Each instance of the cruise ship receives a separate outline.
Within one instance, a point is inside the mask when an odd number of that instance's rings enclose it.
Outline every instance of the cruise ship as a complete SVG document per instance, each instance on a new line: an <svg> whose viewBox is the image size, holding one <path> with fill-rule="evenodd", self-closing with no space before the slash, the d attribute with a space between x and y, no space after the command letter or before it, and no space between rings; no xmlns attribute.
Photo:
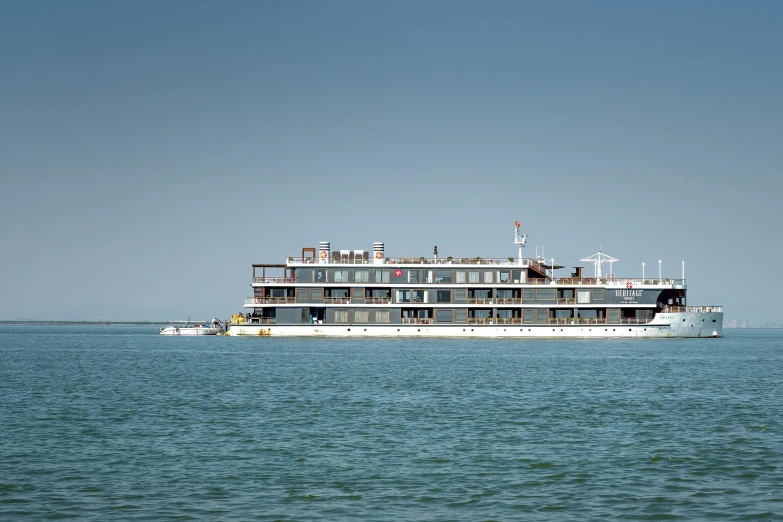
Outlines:
<svg viewBox="0 0 783 522"><path fill-rule="evenodd" d="M616 259L600 251L581 260L586 266L575 266L569 277L557 277L555 270L566 268L552 260L523 258L527 235L520 233L520 223L514 223L514 243L518 248L518 256L503 259L439 257L436 245L432 257L388 257L383 242L374 242L372 250L332 250L330 242L320 242L319 247L303 247L300 257L290 257L282 264L252 264L252 296L245 298L243 313L235 315L228 327L229 335L432 337L591 338L722 338L723 307L688 305L683 261L681 279L662 277L660 260L658 264L658 277L618 278L612 271ZM602 268L607 262L610 270L605 274Z"/></svg>

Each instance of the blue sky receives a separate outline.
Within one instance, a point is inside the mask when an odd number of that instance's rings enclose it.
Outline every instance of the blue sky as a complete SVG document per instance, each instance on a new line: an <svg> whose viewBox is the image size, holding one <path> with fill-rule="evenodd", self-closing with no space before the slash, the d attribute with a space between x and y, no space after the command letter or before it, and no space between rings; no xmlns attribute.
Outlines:
<svg viewBox="0 0 783 522"><path fill-rule="evenodd" d="M249 290L251 262L277 262L328 239L334 248L371 249L372 241L385 241L388 255L427 256L438 243L441 255L503 257L514 254L512 224L518 219L529 234L528 256L543 242L548 256L571 267L602 244L604 251L619 258L616 274L641 277L641 262L657 273L657 258L663 258L664 275L677 276L684 258L691 304L724 304L727 318L745 318L753 323L782 322L776 264L781 258L783 93L783 4L774 2L175 2L4 2L0 8L0 245L0 319L34 318L132 320L226 317L238 311Z"/></svg>

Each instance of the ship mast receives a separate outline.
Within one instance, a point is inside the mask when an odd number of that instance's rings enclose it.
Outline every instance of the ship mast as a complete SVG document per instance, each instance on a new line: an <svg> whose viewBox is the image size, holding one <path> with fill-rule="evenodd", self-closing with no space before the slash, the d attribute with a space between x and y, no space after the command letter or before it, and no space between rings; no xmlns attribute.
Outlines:
<svg viewBox="0 0 783 522"><path fill-rule="evenodd" d="M523 263L523 250L522 250L526 243L527 234L520 235L520 223L517 221L515 221L515 239L514 244L519 245L519 264L522 265Z"/></svg>

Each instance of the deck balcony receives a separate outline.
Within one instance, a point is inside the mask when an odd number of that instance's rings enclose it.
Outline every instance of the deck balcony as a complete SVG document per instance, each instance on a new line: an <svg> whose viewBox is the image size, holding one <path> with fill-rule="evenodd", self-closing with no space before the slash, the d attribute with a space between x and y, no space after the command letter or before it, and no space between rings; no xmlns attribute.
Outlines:
<svg viewBox="0 0 783 522"><path fill-rule="evenodd" d="M245 305L252 304L287 304L296 303L296 298L294 297L245 297Z"/></svg>

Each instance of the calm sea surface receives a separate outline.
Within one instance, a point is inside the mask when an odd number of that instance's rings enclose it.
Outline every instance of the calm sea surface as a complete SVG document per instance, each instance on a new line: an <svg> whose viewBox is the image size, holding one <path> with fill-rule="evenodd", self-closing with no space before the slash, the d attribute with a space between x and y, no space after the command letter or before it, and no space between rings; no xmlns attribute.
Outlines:
<svg viewBox="0 0 783 522"><path fill-rule="evenodd" d="M725 339L671 340L344 340L217 337L183 338L158 336L156 327L86 326L0 326L0 519L161 520L614 520L783 520L783 330L727 330Z"/></svg>

